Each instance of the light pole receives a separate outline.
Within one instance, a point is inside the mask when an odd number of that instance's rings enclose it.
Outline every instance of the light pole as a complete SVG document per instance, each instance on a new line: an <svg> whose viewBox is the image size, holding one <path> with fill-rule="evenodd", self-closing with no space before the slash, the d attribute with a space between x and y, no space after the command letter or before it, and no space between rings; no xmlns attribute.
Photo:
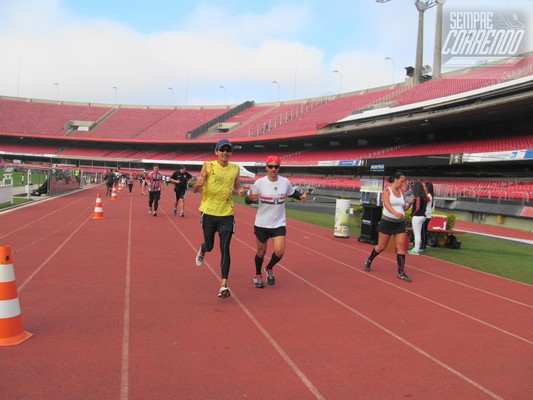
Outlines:
<svg viewBox="0 0 533 400"><path fill-rule="evenodd" d="M219 88L224 90L224 108L226 105L226 98L227 92L225 86L221 85L220 84Z"/></svg>
<svg viewBox="0 0 533 400"><path fill-rule="evenodd" d="M54 84L56 87L56 101L59 102L59 83L55 82Z"/></svg>
<svg viewBox="0 0 533 400"><path fill-rule="evenodd" d="M428 8L428 4L423 2L419 0L415 0L415 6L418 11L418 27L417 40L416 57L414 75L414 84L419 84L421 80L421 72L423 61L423 33L424 17L424 13Z"/></svg>
<svg viewBox="0 0 533 400"><path fill-rule="evenodd" d="M339 94L340 96L342 85L342 75L340 71L338 70L333 70L332 73L336 73L338 74L340 79L339 80Z"/></svg>
<svg viewBox="0 0 533 400"><path fill-rule="evenodd" d="M173 89L172 87L168 87L168 89L171 93L171 101L170 105L173 105L174 101L174 96Z"/></svg>
<svg viewBox="0 0 533 400"><path fill-rule="evenodd" d="M392 82L394 85L395 77L395 64L394 60L390 57L386 57L385 60L386 61L388 60L392 62L393 63L393 67Z"/></svg>
<svg viewBox="0 0 533 400"><path fill-rule="evenodd" d="M278 88L278 104L280 101L280 84L276 81L272 81L272 84L276 84Z"/></svg>
<svg viewBox="0 0 533 400"><path fill-rule="evenodd" d="M115 93L115 105L118 105L118 87L114 86L111 88L114 89Z"/></svg>
<svg viewBox="0 0 533 400"><path fill-rule="evenodd" d="M421 75L423 59L423 35L424 13L426 10L436 5L442 3L443 4L445 0L414 0L415 6L419 12L418 21L417 45L415 66L413 79L415 84L420 83L421 79ZM385 3L391 0L376 0L376 2L381 3Z"/></svg>
<svg viewBox="0 0 533 400"><path fill-rule="evenodd" d="M436 28L435 35L434 55L433 72L433 78L440 78L441 74L442 48L442 28L443 10L443 6L446 0L436 0L437 4Z"/></svg>

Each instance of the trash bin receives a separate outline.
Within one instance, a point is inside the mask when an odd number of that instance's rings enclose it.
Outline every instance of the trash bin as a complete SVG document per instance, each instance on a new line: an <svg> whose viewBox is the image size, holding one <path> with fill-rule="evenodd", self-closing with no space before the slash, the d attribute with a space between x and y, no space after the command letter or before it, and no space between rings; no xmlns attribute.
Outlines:
<svg viewBox="0 0 533 400"><path fill-rule="evenodd" d="M358 240L366 242L373 244L377 244L378 238L378 234L377 230L380 219L381 221L382 210L382 206L368 205L363 205L363 209L361 225L361 234Z"/></svg>
<svg viewBox="0 0 533 400"><path fill-rule="evenodd" d="M335 220L334 233L334 237L349 238L349 214L351 203L350 199L337 199L336 202Z"/></svg>

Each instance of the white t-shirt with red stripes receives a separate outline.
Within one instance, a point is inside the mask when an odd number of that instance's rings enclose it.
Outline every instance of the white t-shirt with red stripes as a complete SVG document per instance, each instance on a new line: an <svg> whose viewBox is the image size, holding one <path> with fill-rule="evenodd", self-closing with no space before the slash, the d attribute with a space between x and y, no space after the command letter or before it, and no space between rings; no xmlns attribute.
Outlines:
<svg viewBox="0 0 533 400"><path fill-rule="evenodd" d="M277 181L273 182L268 179L268 175L256 181L252 187L251 192L259 195L258 202L259 205L255 221L255 225L259 227L272 229L286 225L285 200L287 197L293 194L295 190L289 180L281 176L277 176Z"/></svg>

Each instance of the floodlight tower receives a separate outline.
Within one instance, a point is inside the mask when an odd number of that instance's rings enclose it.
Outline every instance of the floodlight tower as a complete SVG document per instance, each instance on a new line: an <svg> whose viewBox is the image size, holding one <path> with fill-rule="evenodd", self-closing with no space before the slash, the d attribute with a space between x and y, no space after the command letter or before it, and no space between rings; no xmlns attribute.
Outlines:
<svg viewBox="0 0 533 400"><path fill-rule="evenodd" d="M438 4L442 7L442 5L446 0L414 0L415 7L416 7L419 13L418 22L417 45L416 54L415 68L414 73L414 83L416 84L420 83L421 79L421 75L423 60L423 36L424 16L424 12L428 9L433 7ZM379 3L385 3L391 0L375 0ZM440 74L440 67L439 72Z"/></svg>
<svg viewBox="0 0 533 400"><path fill-rule="evenodd" d="M443 6L446 0L436 0L437 6L437 11L435 33L434 58L433 67L433 78L440 78L441 74L442 47L442 32L443 10Z"/></svg>

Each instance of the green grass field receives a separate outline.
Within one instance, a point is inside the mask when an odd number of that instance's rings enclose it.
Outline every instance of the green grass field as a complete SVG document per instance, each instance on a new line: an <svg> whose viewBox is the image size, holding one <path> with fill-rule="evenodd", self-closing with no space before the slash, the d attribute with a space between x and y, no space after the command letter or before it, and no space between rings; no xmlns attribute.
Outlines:
<svg viewBox="0 0 533 400"><path fill-rule="evenodd" d="M422 257L428 256L513 280L533 285L533 266L531 261L533 254L533 246L470 234L457 235L461 243L461 249L451 249L443 247L428 248L426 252ZM333 236L334 216L330 215L296 210L286 209L287 217L322 227L331 229ZM349 232L351 236L356 237L360 235L360 224L353 217L350 219ZM240 204L245 204L240 198L235 200Z"/></svg>
<svg viewBox="0 0 533 400"><path fill-rule="evenodd" d="M2 209L13 206L33 201L33 200L22 197L15 196L13 199L13 204L10 202L0 203L0 209ZM34 185L40 185L46 181L46 176L42 173L36 171L31 174L31 183ZM12 172L12 183L14 187L18 187L23 186L22 175L24 175L20 172ZM2 181L5 173L6 172L0 171L0 181ZM24 174L25 181L28 175Z"/></svg>
<svg viewBox="0 0 533 400"><path fill-rule="evenodd" d="M16 205L23 204L23 203L32 202L33 200L25 198L15 197L13 199L13 204L10 202L0 203L0 210L6 208Z"/></svg>
<svg viewBox="0 0 533 400"><path fill-rule="evenodd" d="M31 173L31 183L40 185L46 181L46 177L43 173L36 171ZM20 172L14 172L12 173L13 185L15 187L24 185L23 184L22 180L22 176L23 174ZM0 172L0 182L3 179L5 172L1 171ZM25 173L24 176L25 181L27 179L27 175ZM23 183L27 183L26 181Z"/></svg>

